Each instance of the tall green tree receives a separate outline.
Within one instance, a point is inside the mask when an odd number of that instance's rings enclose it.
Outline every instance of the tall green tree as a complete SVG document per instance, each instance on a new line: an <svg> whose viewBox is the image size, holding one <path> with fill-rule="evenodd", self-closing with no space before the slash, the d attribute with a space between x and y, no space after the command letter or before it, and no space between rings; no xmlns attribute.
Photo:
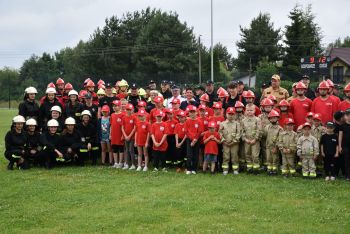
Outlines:
<svg viewBox="0 0 350 234"><path fill-rule="evenodd" d="M329 44L328 47L329 48L337 48L346 47L350 47L350 37L348 36L344 38L343 37L343 41L341 38L336 39L334 42Z"/></svg>
<svg viewBox="0 0 350 234"><path fill-rule="evenodd" d="M238 56L236 60L235 59L235 64L239 70L244 71L249 70L250 66L250 61L251 59L252 69L255 71L259 61L260 61L264 58L274 62L280 58L281 54L281 46L279 42L281 38L280 29L275 29L270 17L269 13L259 13L259 15L251 21L249 28L244 28L240 26L241 35L241 39L236 44L238 48Z"/></svg>

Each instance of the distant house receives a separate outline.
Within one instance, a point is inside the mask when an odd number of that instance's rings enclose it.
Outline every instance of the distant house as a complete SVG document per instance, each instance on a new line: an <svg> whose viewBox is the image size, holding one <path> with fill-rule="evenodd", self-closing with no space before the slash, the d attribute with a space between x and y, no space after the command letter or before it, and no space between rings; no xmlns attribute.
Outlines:
<svg viewBox="0 0 350 234"><path fill-rule="evenodd" d="M256 75L254 74L252 74L250 78L250 87L249 86L249 75L247 76L245 76L235 79L235 81L242 81L245 85L247 87L252 88L254 88L256 83Z"/></svg>
<svg viewBox="0 0 350 234"><path fill-rule="evenodd" d="M331 56L330 71L330 76L334 83L346 83L350 82L350 48L332 48L330 51L329 56Z"/></svg>

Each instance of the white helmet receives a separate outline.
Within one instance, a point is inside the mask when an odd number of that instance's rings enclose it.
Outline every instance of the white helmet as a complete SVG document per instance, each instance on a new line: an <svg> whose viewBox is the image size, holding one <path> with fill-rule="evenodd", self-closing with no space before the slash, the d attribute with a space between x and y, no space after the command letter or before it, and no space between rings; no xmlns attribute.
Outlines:
<svg viewBox="0 0 350 234"><path fill-rule="evenodd" d="M54 119L52 119L47 122L47 127L58 127L59 125L58 121Z"/></svg>
<svg viewBox="0 0 350 234"><path fill-rule="evenodd" d="M70 92L69 90L68 96L73 95L79 96L78 92L75 90L71 90Z"/></svg>
<svg viewBox="0 0 350 234"><path fill-rule="evenodd" d="M57 105L56 105L52 107L50 111L52 112L53 111L58 111L56 112L62 113L61 107Z"/></svg>
<svg viewBox="0 0 350 234"><path fill-rule="evenodd" d="M65 123L65 125L75 125L76 123L75 119L71 117L67 117L69 118L66 118Z"/></svg>
<svg viewBox="0 0 350 234"><path fill-rule="evenodd" d="M28 94L37 94L38 93L36 88L34 87L28 87L25 89L25 93Z"/></svg>
<svg viewBox="0 0 350 234"><path fill-rule="evenodd" d="M25 123L26 122L24 117L20 115L18 115L13 118L13 123Z"/></svg>
<svg viewBox="0 0 350 234"><path fill-rule="evenodd" d="M56 89L54 88L47 88L46 90L46 94L56 94Z"/></svg>
<svg viewBox="0 0 350 234"><path fill-rule="evenodd" d="M82 110L81 116L85 115L89 115L87 116L91 117L91 112L88 110L84 110L83 112Z"/></svg>
<svg viewBox="0 0 350 234"><path fill-rule="evenodd" d="M26 123L27 126L33 126L31 125L37 126L37 121L35 119L31 118L27 120Z"/></svg>

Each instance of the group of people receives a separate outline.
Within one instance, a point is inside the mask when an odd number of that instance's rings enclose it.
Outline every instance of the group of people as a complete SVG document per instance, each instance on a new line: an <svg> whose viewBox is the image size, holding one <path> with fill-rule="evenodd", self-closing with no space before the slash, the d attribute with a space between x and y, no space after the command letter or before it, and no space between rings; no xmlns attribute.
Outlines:
<svg viewBox="0 0 350 234"><path fill-rule="evenodd" d="M320 82L316 92L309 88L309 76L303 76L299 82L293 84L292 97L280 84L280 75L272 75L270 86L262 85L261 97L256 97L252 90L245 90L243 82L230 82L226 88L220 86L216 91L213 82L207 81L205 87L185 87L181 93L180 87L170 81L162 81L158 91L156 82L150 81L146 88L141 88L124 80L118 81L115 85L99 80L96 85L90 78L85 80L81 91L74 90L72 85L59 77L55 83L48 84L44 97L38 100L36 87L28 87L25 91L24 101L19 105L19 114L13 118L11 129L5 136L5 157L9 160L8 169L12 170L15 166L21 169L26 169L32 166L41 166L49 169L55 166L71 164L83 165L90 160L94 166L99 160L101 164L126 170L147 171L151 168L155 171L161 170L166 172L170 168L176 168L177 173L184 171L187 175L196 174L198 170L213 173L222 172L224 176L231 172L236 175L244 171L255 174L265 171L270 175L296 176L299 171L304 178L313 178L324 175L326 180L334 180L340 173L350 181L350 83L344 87L344 101L334 94L334 83L329 79Z"/></svg>

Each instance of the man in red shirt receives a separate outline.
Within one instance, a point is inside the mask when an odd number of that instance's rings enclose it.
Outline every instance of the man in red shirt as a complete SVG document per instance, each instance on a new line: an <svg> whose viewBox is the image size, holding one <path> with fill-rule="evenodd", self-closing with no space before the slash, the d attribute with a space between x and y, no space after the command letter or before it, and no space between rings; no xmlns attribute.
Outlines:
<svg viewBox="0 0 350 234"><path fill-rule="evenodd" d="M305 97L306 87L304 83L300 82L299 81L295 87L295 89L297 96L297 97L293 99L290 103L290 113L293 115L296 128L301 125L305 123L305 117L307 113L311 111L312 102L310 98Z"/></svg>
<svg viewBox="0 0 350 234"><path fill-rule="evenodd" d="M197 167L198 162L199 146L199 139L200 135L203 131L203 127L201 122L197 118L197 108L192 105L188 105L187 109L189 113L189 118L186 120L185 125L185 130L187 138L186 140L187 154L186 168L187 168L186 174L188 175L192 174L196 174Z"/></svg>
<svg viewBox="0 0 350 234"><path fill-rule="evenodd" d="M350 83L346 85L344 89L344 96L345 94L344 98L346 98L341 102L340 102L338 106L338 110L343 112L348 109L350 108Z"/></svg>
<svg viewBox="0 0 350 234"><path fill-rule="evenodd" d="M337 110L337 106L333 99L329 96L328 91L329 93L329 86L327 82L326 81L322 81L319 85L318 87L320 96L313 100L311 111L313 111L312 112L321 114L322 122L324 124L329 121L333 121L333 115Z"/></svg>
<svg viewBox="0 0 350 234"><path fill-rule="evenodd" d="M339 97L335 95L334 94L334 89L335 87L333 82L331 81L333 80L327 79L326 81L329 87L329 91L328 93L330 97L333 101L336 106L336 108L338 108L338 104L339 105L341 101Z"/></svg>

